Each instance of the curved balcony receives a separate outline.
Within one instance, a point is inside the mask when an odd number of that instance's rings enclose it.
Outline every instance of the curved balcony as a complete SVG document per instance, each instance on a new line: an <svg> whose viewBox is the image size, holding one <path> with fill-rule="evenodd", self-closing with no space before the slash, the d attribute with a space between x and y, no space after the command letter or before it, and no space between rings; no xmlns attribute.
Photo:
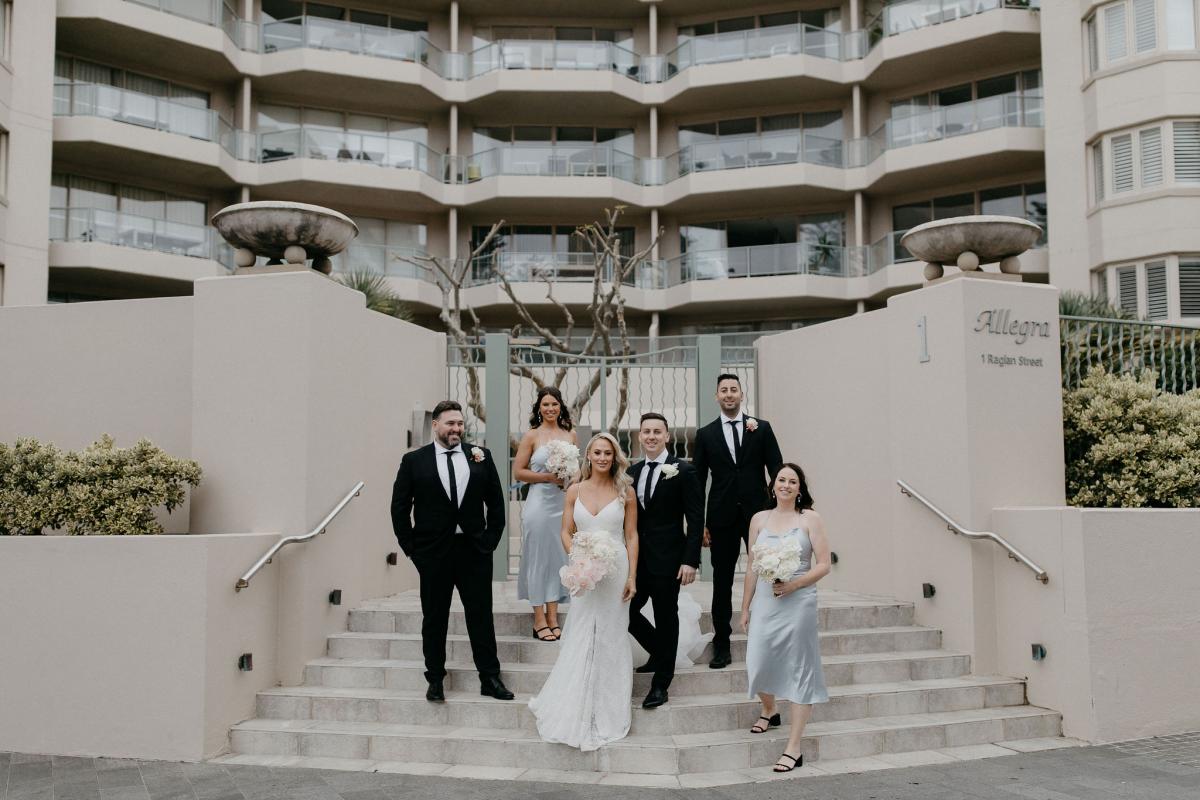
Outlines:
<svg viewBox="0 0 1200 800"><path fill-rule="evenodd" d="M223 274L234 267L232 249L212 228L99 208L73 207L50 209L51 268L83 269L168 280L184 281Z"/></svg>

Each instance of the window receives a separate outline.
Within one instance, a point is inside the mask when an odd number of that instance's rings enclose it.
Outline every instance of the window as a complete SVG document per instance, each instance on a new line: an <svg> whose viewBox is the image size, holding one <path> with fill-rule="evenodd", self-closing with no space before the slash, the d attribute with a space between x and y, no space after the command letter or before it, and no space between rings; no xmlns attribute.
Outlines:
<svg viewBox="0 0 1200 800"><path fill-rule="evenodd" d="M422 32L429 30L427 21L393 15L376 11L350 9L332 4L299 0L262 0L262 11L264 22L288 20L303 17L345 21L385 28Z"/></svg>
<svg viewBox="0 0 1200 800"><path fill-rule="evenodd" d="M1194 0L1165 0L1166 6L1166 18L1165 22L1166 38L1166 45L1168 50L1190 50L1196 48L1195 17Z"/></svg>
<svg viewBox="0 0 1200 800"><path fill-rule="evenodd" d="M1045 182L1037 182L984 189L976 193L966 193L935 198L931 200L894 206L892 210L893 221L892 226L894 246L892 256L897 262L913 258L899 243L900 236L917 225L940 219L975 214L977 206L980 214L1013 216L1030 220L1043 228L1043 235L1037 244L1044 245L1048 237L1047 226L1048 209Z"/></svg>
<svg viewBox="0 0 1200 800"><path fill-rule="evenodd" d="M1165 319L1169 316L1168 307L1166 266L1165 259L1146 263L1147 307L1147 318L1151 320L1160 320Z"/></svg>
<svg viewBox="0 0 1200 800"><path fill-rule="evenodd" d="M1134 51L1139 54L1156 49L1157 44L1157 37L1155 7L1156 0L1132 0L1132 6L1134 22Z"/></svg>
<svg viewBox="0 0 1200 800"><path fill-rule="evenodd" d="M1190 318L1200 317L1200 260L1190 259L1181 259L1179 265L1179 283L1180 313L1181 317Z"/></svg>
<svg viewBox="0 0 1200 800"><path fill-rule="evenodd" d="M1137 317L1139 310L1137 291L1137 269L1134 265L1126 267L1121 267L1116 270L1118 283L1118 304L1121 309Z"/></svg>
<svg viewBox="0 0 1200 800"><path fill-rule="evenodd" d="M162 98L169 98L179 103L204 109L210 107L210 96L208 92L137 72L115 68L63 54L55 54L55 79L105 85Z"/></svg>
<svg viewBox="0 0 1200 800"><path fill-rule="evenodd" d="M9 36L9 31L11 30L12 8L12 4L11 0L3 0L0 4L0 60L7 61L10 59L11 51L11 44Z"/></svg>
<svg viewBox="0 0 1200 800"><path fill-rule="evenodd" d="M801 24L824 30L841 31L841 8L835 8L813 10L777 12L682 25L678 28L677 43L682 43L694 37L729 32L797 25Z"/></svg>
<svg viewBox="0 0 1200 800"><path fill-rule="evenodd" d="M1103 140L1099 140L1092 148L1093 160L1093 172L1094 194L1097 203L1104 200L1105 196L1104 179L1104 157Z"/></svg>
<svg viewBox="0 0 1200 800"><path fill-rule="evenodd" d="M1126 10L1124 2L1112 6L1106 7L1104 11L1105 36L1106 48L1106 62L1112 63L1125 57L1127 53L1125 14Z"/></svg>
<svg viewBox="0 0 1200 800"><path fill-rule="evenodd" d="M472 147L476 154L505 144L520 143L600 145L609 145L620 151L632 154L634 147L634 130L627 128L596 128L588 126L482 126L474 128Z"/></svg>
<svg viewBox="0 0 1200 800"><path fill-rule="evenodd" d="M1086 23L1088 42L1088 50L1089 68L1092 73L1099 69L1099 59L1098 28L1096 15L1092 15L1088 19Z"/></svg>
<svg viewBox="0 0 1200 800"><path fill-rule="evenodd" d="M1176 181L1190 183L1200 182L1200 121L1178 121L1173 123L1174 149L1174 173Z"/></svg>
<svg viewBox="0 0 1200 800"><path fill-rule="evenodd" d="M1111 144L1113 165L1112 170L1112 189L1115 194L1132 190L1134 185L1132 141L1130 133L1112 137Z"/></svg>
<svg viewBox="0 0 1200 800"><path fill-rule="evenodd" d="M1161 183L1163 175L1161 129L1156 127L1138 131L1141 167L1141 182L1143 187L1155 186Z"/></svg>
<svg viewBox="0 0 1200 800"><path fill-rule="evenodd" d="M7 181L9 169L9 157L10 139L8 131L0 130L0 198L5 198L8 196L7 185Z"/></svg>

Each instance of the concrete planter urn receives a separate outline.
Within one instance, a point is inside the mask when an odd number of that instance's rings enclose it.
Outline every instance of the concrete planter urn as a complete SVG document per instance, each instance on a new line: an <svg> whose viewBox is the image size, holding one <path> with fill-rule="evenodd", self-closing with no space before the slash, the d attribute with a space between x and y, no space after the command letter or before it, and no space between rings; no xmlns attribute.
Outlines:
<svg viewBox="0 0 1200 800"><path fill-rule="evenodd" d="M1020 269L1019 256L1034 245L1043 232L1040 226L1022 218L994 215L971 215L939 220L916 226L901 237L900 244L917 258L926 262L924 273L927 280L934 280L943 276L945 266L957 266L966 273L979 270L981 264L998 263L1001 273L1016 276Z"/></svg>
<svg viewBox="0 0 1200 800"><path fill-rule="evenodd" d="M332 269L331 256L343 251L358 234L358 227L351 219L333 209L302 203L279 201L256 201L227 206L212 216L211 223L226 241L236 249L235 262L240 271L252 269L258 256L267 257L269 267L278 267L286 263L291 269L303 269L306 261L312 259L312 268L327 275Z"/></svg>

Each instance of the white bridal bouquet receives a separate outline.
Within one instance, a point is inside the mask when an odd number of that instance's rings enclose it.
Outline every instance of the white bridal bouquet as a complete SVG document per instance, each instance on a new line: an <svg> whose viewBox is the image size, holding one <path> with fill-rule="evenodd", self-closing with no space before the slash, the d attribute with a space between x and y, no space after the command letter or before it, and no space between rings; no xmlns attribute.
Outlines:
<svg viewBox="0 0 1200 800"><path fill-rule="evenodd" d="M779 582L790 580L800 568L803 558L803 548L795 539L777 543L757 542L752 549L753 561L752 570L766 581Z"/></svg>
<svg viewBox="0 0 1200 800"><path fill-rule="evenodd" d="M569 564L561 568L559 573L562 584L568 589L570 596L575 597L594 588L611 571L619 552L610 534L602 531L579 531L574 535Z"/></svg>
<svg viewBox="0 0 1200 800"><path fill-rule="evenodd" d="M580 452L577 446L562 440L553 440L546 445L548 451L546 465L549 472L562 480L567 481L573 478L578 472L580 468Z"/></svg>

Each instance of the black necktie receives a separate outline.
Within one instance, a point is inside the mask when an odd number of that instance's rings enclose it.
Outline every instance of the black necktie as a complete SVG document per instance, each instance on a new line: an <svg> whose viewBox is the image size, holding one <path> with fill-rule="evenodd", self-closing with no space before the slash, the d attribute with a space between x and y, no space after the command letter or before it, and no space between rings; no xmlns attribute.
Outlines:
<svg viewBox="0 0 1200 800"><path fill-rule="evenodd" d="M459 504L455 465L453 459L454 451L446 451L450 496L452 502L457 509Z"/></svg>
<svg viewBox="0 0 1200 800"><path fill-rule="evenodd" d="M731 426L734 445L734 457L735 463L740 463L741 457L742 445L738 426L739 422L738 420L732 420L727 423Z"/></svg>
<svg viewBox="0 0 1200 800"><path fill-rule="evenodd" d="M654 476L654 469L658 466L658 462L654 461L648 461L646 466L647 470L647 474L645 479L644 498L643 505L647 505L650 501L652 492Z"/></svg>

